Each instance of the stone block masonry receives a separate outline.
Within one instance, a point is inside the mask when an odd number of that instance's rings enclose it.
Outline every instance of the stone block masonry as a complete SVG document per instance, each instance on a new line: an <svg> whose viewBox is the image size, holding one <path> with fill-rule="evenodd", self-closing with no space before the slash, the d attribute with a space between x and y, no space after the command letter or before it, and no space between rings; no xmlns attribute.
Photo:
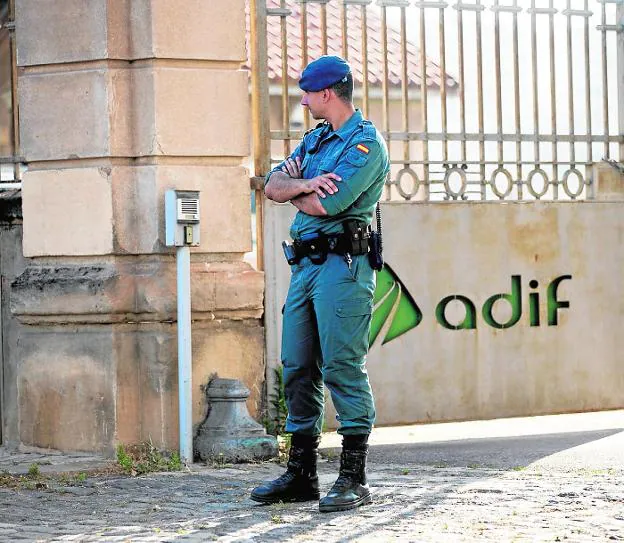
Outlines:
<svg viewBox="0 0 624 543"><path fill-rule="evenodd" d="M29 166L23 177L24 269L10 287L16 338L5 363L5 391L3 442L7 445L113 453L116 444L152 440L155 446L177 449L177 382L175 253L164 245L164 192L169 189L200 190L202 246L192 249L193 423L199 426L208 409L202 388L213 376L241 379L250 390L248 405L251 414L258 415L264 379L263 276L242 260L251 247L249 172L244 168L249 152L248 80L246 71L244 1L104 0L62 2L23 0L16 5L22 154Z"/></svg>

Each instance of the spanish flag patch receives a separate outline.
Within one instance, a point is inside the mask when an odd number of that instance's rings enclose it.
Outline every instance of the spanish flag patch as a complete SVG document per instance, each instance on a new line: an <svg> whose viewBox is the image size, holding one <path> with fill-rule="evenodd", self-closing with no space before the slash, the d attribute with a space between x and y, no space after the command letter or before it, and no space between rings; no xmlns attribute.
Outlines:
<svg viewBox="0 0 624 543"><path fill-rule="evenodd" d="M369 148L362 144L358 144L356 147L358 150L365 154L368 154L370 150L369 149Z"/></svg>

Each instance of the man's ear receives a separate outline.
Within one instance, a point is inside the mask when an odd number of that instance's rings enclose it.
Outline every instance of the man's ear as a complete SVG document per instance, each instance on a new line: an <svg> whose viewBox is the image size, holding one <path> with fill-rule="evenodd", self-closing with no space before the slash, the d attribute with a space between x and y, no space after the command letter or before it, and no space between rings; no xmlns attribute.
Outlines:
<svg viewBox="0 0 624 543"><path fill-rule="evenodd" d="M322 96L323 98L323 102L326 103L331 99L333 90L329 88L322 90L323 94Z"/></svg>

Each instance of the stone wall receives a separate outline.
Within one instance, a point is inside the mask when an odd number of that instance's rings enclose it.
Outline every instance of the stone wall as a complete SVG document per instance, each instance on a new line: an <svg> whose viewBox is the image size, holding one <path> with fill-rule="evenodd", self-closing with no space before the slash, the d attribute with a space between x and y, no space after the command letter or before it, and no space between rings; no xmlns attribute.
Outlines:
<svg viewBox="0 0 624 543"><path fill-rule="evenodd" d="M23 229L21 191L17 190L0 191L0 274L1 282L0 291L1 295L0 314L0 333L2 342L0 364L0 443L5 443L9 438L6 428L16 428L18 415L16 386L17 364L16 354L19 340L23 328L11 311L11 284L15 278L21 274L25 268L26 264L21 250Z"/></svg>
<svg viewBox="0 0 624 543"><path fill-rule="evenodd" d="M244 0L216 0L63 0L23 0L17 3L16 24L22 152L29 166L23 178L24 254L28 258L26 269L12 284L12 308L21 325L19 346L8 362L15 395L3 409L15 409L16 415L6 422L4 441L9 443L66 450L112 451L116 444L150 439L158 446L177 448L178 438L175 252L164 246L164 192L169 189L200 190L202 244L192 253L193 369L193 413L196 426L203 420L207 409L202 387L213 376L242 379L250 389L249 410L258 415L264 379L263 338L263 275L244 263L243 254L251 249L249 173L245 167L249 153L249 115L245 44Z"/></svg>

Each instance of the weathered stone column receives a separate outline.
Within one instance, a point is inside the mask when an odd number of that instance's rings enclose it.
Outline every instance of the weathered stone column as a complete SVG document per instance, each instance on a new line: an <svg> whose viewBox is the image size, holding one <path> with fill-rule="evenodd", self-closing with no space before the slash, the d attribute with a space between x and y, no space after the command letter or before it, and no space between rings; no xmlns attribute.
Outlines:
<svg viewBox="0 0 624 543"><path fill-rule="evenodd" d="M248 74L241 67L245 59L245 0L55 0L20 0L16 5L22 150L29 167L23 178L24 253L30 260L26 271L12 284L12 309L23 325L14 361L18 417L7 437L22 444L66 450L112 451L116 444L152 439L155 445L176 449L178 440L175 267L175 252L164 246L164 192L169 188L201 191L201 246L194 251L192 269L194 423L199 424L205 416L205 395L200 388L213 376L241 379L250 389L249 412L256 414L264 375L262 313L263 277L242 260L251 245L249 173L244 166L249 150Z"/></svg>
<svg viewBox="0 0 624 543"><path fill-rule="evenodd" d="M624 173L614 165L603 161L594 165L593 170L594 195L596 200L605 201L620 201L624 200Z"/></svg>

